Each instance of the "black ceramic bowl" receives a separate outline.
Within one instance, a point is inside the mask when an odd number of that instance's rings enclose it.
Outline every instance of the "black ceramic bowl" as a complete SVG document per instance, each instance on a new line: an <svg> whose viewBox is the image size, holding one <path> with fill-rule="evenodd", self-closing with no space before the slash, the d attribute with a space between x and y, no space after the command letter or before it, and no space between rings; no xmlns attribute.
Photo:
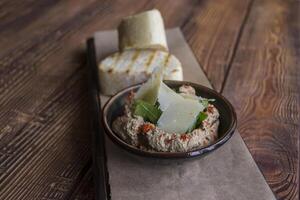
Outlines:
<svg viewBox="0 0 300 200"><path fill-rule="evenodd" d="M102 112L103 116L103 122L106 133L112 141L121 147L133 153L141 155L146 157L169 158L187 158L199 156L204 155L208 153L213 151L221 146L229 140L233 134L235 130L237 121L236 120L236 115L233 107L227 99L215 91L211 89L198 84L182 81L163 81L170 87L176 89L185 84L190 85L194 87L197 95L202 97L216 99L212 103L218 110L220 114L220 123L218 133L218 140L212 144L208 146L196 149L186 152L151 152L142 150L125 142L113 131L111 126L113 121L117 117L122 115L124 109L125 99L128 95L130 91L137 91L141 84L129 87L119 92L115 95L110 98L104 107Z"/></svg>

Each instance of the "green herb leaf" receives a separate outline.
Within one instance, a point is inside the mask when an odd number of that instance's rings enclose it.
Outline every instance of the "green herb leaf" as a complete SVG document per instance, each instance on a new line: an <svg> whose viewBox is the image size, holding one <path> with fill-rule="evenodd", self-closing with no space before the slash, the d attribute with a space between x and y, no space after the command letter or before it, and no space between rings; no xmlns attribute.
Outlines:
<svg viewBox="0 0 300 200"><path fill-rule="evenodd" d="M140 116L144 118L143 119L152 123L156 124L156 123L161 115L162 113L162 111L157 107L146 102L142 100L136 100L133 107L134 109L134 115Z"/></svg>
<svg viewBox="0 0 300 200"><path fill-rule="evenodd" d="M198 115L196 120L193 126L190 128L189 129L187 132L191 132L195 129L200 127L201 123L209 116L204 112L200 112Z"/></svg>
<svg viewBox="0 0 300 200"><path fill-rule="evenodd" d="M200 126L200 122L201 124L208 116L206 113L202 112L200 112L197 118L197 121Z"/></svg>

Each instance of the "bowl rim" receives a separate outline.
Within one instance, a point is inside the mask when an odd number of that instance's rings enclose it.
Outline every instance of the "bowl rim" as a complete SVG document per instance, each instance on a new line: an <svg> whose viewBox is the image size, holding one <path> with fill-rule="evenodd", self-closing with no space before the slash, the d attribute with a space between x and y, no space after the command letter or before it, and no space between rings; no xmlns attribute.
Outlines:
<svg viewBox="0 0 300 200"><path fill-rule="evenodd" d="M220 147L230 139L234 133L237 125L237 118L235 110L231 103L221 94L214 90L205 86L195 83L187 81L166 80L162 81L168 85L173 84L190 85L197 88L197 90L205 91L206 93L210 93L215 96L218 96L228 107L230 111L230 115L232 119L229 126L228 130L224 133L222 137L218 138L216 142L204 147L200 147L189 151L183 152L164 152L148 151L140 149L126 142L118 136L118 134L113 131L110 124L108 122L107 117L108 109L116 99L122 95L141 86L144 83L139 83L125 88L117 92L115 95L111 96L105 104L102 110L102 122L104 125L105 132L113 142L126 149L126 150L145 157L166 158L190 158L203 155Z"/></svg>

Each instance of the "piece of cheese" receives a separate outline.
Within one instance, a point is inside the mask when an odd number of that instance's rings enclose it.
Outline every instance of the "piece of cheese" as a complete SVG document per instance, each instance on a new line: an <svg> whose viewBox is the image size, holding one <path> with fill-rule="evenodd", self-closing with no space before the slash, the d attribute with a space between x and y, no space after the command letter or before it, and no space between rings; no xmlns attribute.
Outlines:
<svg viewBox="0 0 300 200"><path fill-rule="evenodd" d="M155 104L157 99L160 88L162 83L162 79L163 69L161 68L155 68L152 73L151 77L142 85L136 93L135 95L135 99L143 100L144 101L153 105Z"/></svg>
<svg viewBox="0 0 300 200"><path fill-rule="evenodd" d="M142 13L127 17L123 19L118 27L119 41L119 47L120 51L131 49L155 49L159 50L168 51L166 37L163 20L161 15L158 10L154 9L154 10L147 11Z"/></svg>
<svg viewBox="0 0 300 200"><path fill-rule="evenodd" d="M165 111L172 102L176 101L183 100L183 97L174 91L170 88L164 83L161 83L160 86L159 90L158 95L159 108L163 111Z"/></svg>
<svg viewBox="0 0 300 200"><path fill-rule="evenodd" d="M185 133L191 127L192 127L196 120L199 113L199 112L203 111L204 107L200 104L198 100L187 99L179 100L173 101L162 114L159 119L157 123L157 126L163 130L169 133L180 133L178 134Z"/></svg>
<svg viewBox="0 0 300 200"><path fill-rule="evenodd" d="M102 93L108 95L112 95L124 88L128 87L128 86L146 81L151 75L151 74L156 67L163 67L163 79L168 80L182 80L183 78L182 69L181 64L177 58L167 52L156 50L127 50L129 51L119 52L111 55L106 58L100 62L99 67L99 74L100 88Z"/></svg>

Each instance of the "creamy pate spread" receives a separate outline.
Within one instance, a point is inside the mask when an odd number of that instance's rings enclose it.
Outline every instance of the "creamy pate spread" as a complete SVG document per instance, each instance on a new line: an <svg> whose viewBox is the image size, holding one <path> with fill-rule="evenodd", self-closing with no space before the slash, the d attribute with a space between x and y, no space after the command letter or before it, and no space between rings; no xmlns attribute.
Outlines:
<svg viewBox="0 0 300 200"><path fill-rule="evenodd" d="M130 108L131 104L130 99L128 103L125 107L124 115L120 116L113 122L112 127L115 132L125 141L130 144L139 148L150 151L167 152L186 152L198 148L207 146L211 144L218 139L218 135L219 117L219 113L215 106L209 103L207 107L204 111L207 115L206 119L202 122L201 126L187 133L182 133L180 134L167 132L163 130L151 123L146 121L141 117L133 114ZM180 94L185 95L195 95L195 91L193 87L184 85L179 88Z"/></svg>

